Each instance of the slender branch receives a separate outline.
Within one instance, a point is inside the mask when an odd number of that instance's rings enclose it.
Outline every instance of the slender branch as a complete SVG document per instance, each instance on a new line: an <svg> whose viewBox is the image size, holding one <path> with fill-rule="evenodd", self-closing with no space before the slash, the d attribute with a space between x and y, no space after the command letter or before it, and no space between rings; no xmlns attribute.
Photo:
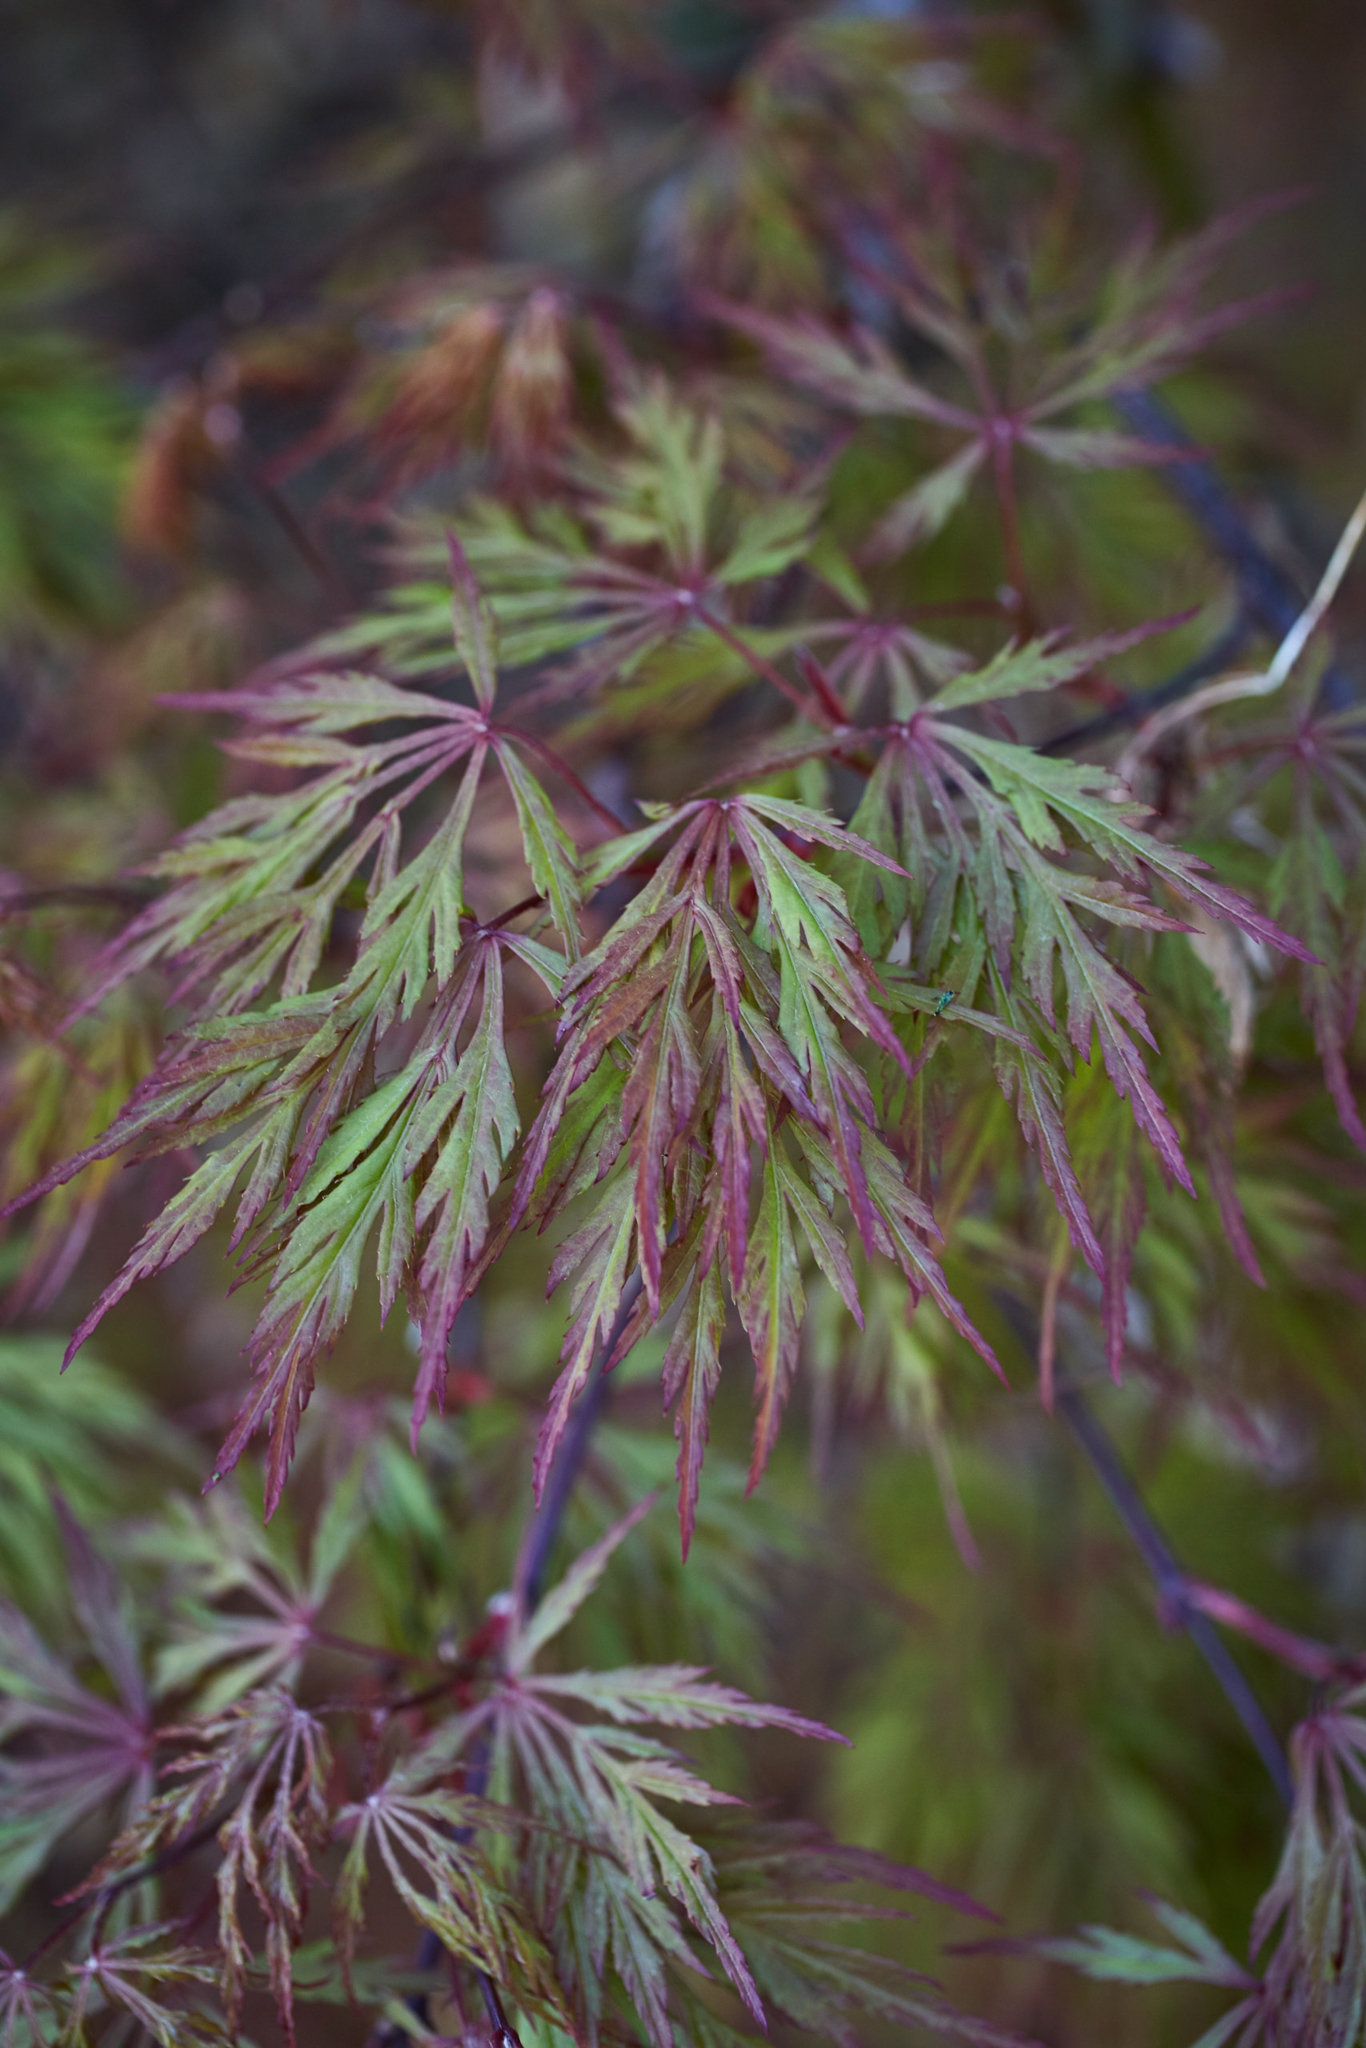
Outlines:
<svg viewBox="0 0 1366 2048"><path fill-rule="evenodd" d="M1010 439L993 432L991 445L992 471L995 479L1006 571L1018 601L1017 622L1023 636L1027 637L1031 629L1032 611L1028 594L1015 483L1013 449ZM994 430L1000 422L995 416L990 423Z"/></svg>
<svg viewBox="0 0 1366 2048"><path fill-rule="evenodd" d="M382 1645L370 1644L309 1624L310 1640L321 1647L329 1648L341 1654L397 1668L430 1669L435 1661L432 1657L393 1649Z"/></svg>
<svg viewBox="0 0 1366 2048"><path fill-rule="evenodd" d="M479 1981L484 2004L490 2023L494 2048L520 2048L519 2039L509 2023L497 1988L487 1976L481 1974Z"/></svg>
<svg viewBox="0 0 1366 2048"><path fill-rule="evenodd" d="M842 721L833 719L823 706L816 703L784 676L774 663L751 646L738 634L706 608L699 606L697 612L698 621L709 629L729 648L740 655L760 674L784 695L805 718L817 725L836 725Z"/></svg>
<svg viewBox="0 0 1366 2048"><path fill-rule="evenodd" d="M1186 1588L1189 1601L1211 1619L1242 1634L1272 1656L1321 1684L1337 1681L1356 1685L1366 1681L1366 1653L1348 1652L1297 1634L1271 1621L1233 1594L1197 1581L1189 1581Z"/></svg>
<svg viewBox="0 0 1366 2048"><path fill-rule="evenodd" d="M1163 481L1235 571L1245 607L1278 642L1294 629L1306 602L1294 581L1261 547L1213 466L1197 457L1163 466ZM1111 402L1125 423L1148 438L1193 453L1196 446L1163 402L1149 391L1115 393ZM1321 701L1330 711L1349 708L1357 696L1349 677L1334 664L1324 670L1320 686Z"/></svg>
<svg viewBox="0 0 1366 2048"><path fill-rule="evenodd" d="M20 1967L24 1974L73 1927L93 1909L103 1914L115 1898L127 1890L176 1866L215 1836L232 1811L229 1805L204 1823L147 1860L101 1886L83 1900L26 1956Z"/></svg>
<svg viewBox="0 0 1366 2048"><path fill-rule="evenodd" d="M238 476L260 499L287 539L327 594L346 609L358 600L332 558L321 549L280 488L257 463L244 452L232 466Z"/></svg>
<svg viewBox="0 0 1366 2048"><path fill-rule="evenodd" d="M154 892L152 885L142 886L129 882L106 884L64 884L0 893L0 918L41 908L86 905L133 911L143 909L152 899Z"/></svg>
<svg viewBox="0 0 1366 2048"><path fill-rule="evenodd" d="M507 2022L496 1987L486 1973L479 1971L476 1976L485 2005L492 2017L496 2006L498 2020L494 2030L495 2048L522 2048L517 2035ZM491 1765L487 1735L481 1735L474 1747L464 1775L463 1790L476 1799L485 1797ZM429 1928L423 1930L416 1953L416 1968L420 1971L433 1971L438 1967L445 1952L440 1936ZM430 2023L430 1999L424 1989L411 1994L406 2002L407 2008L425 2029ZM403 2048L408 2038L404 2029L396 2024L379 2031L376 2048ZM467 1826L452 1830L451 1839L456 1844L468 1843L474 1831L472 1827Z"/></svg>
<svg viewBox="0 0 1366 2048"><path fill-rule="evenodd" d="M531 1612L539 1602L548 1562L607 1395L606 1369L635 1304L642 1285L638 1272L626 1286L614 1325L597 1351L587 1384L575 1408L538 1507L526 1527L514 1576L514 1593L523 1614ZM507 2018L496 1983L481 1970L475 1974L492 2031L493 2048L522 2048ZM489 1766L487 1741L476 1746L466 1771L464 1789L478 1798L486 1792ZM419 1943L415 1965L420 1972L436 1969L444 1950L439 1936L426 1929ZM375 2036L375 2048L402 2048L406 2038L403 2028L390 2024ZM425 2026L430 2015L428 1994L415 1991L407 2001L408 2010ZM456 1840L468 1839L470 1829L458 1831Z"/></svg>
<svg viewBox="0 0 1366 2048"><path fill-rule="evenodd" d="M1257 1751L1287 1809L1293 1804L1294 1788L1284 1751L1249 1683L1207 1615L1192 1596L1191 1587L1110 1440L1072 1382L1060 1381L1056 1390L1056 1409L1064 1416L1158 1588L1164 1618L1184 1628L1207 1663Z"/></svg>
<svg viewBox="0 0 1366 2048"><path fill-rule="evenodd" d="M618 1344L642 1287L638 1272L625 1286L615 1323L596 1354L587 1384L576 1405L538 1507L527 1527L515 1572L514 1589L523 1612L530 1613L538 1603L544 1584L544 1575L595 1426L605 1405L607 1394L607 1364Z"/></svg>
<svg viewBox="0 0 1366 2048"><path fill-rule="evenodd" d="M796 649L796 658L804 678L810 687L814 698L821 704L827 716L833 719L837 728L847 725L849 721L847 709L839 698L820 664L806 648Z"/></svg>
<svg viewBox="0 0 1366 2048"><path fill-rule="evenodd" d="M607 827L614 837L623 831L623 820L597 797L590 788L563 757L538 736L531 732L513 727L500 725L494 728L497 732L515 740L537 753L580 797Z"/></svg>
<svg viewBox="0 0 1366 2048"><path fill-rule="evenodd" d="M486 932L494 932L503 930L518 917L545 903L546 899L542 894L537 893L525 897L481 927Z"/></svg>
<svg viewBox="0 0 1366 2048"><path fill-rule="evenodd" d="M1151 690L1131 693L1120 703L1052 737L1041 746L1040 751L1051 755L1070 751L1078 746L1140 722L1156 709L1181 698L1229 666L1247 642L1254 623L1247 609L1241 606L1233 621L1207 648L1165 682Z"/></svg>
<svg viewBox="0 0 1366 2048"><path fill-rule="evenodd" d="M1362 495L1315 593L1266 669L1234 675L1208 684L1180 703L1154 711L1142 724L1115 768L1120 780L1135 787L1138 764L1169 731L1217 705L1271 696L1284 686L1304 648L1322 620L1366 530L1366 494Z"/></svg>

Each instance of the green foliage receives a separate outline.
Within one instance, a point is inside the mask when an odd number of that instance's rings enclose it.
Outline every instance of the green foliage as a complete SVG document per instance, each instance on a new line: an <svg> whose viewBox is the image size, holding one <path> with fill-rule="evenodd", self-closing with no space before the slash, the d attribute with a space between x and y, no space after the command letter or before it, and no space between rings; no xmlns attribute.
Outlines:
<svg viewBox="0 0 1366 2048"><path fill-rule="evenodd" d="M149 1603L170 1621L155 1655L157 1706L150 1699L116 1579L68 1516L71 1594L82 1635L69 1662L45 1646L15 1612L6 1620L6 1879L9 1899L82 1818L120 1798L126 1823L78 1891L94 1908L98 1967L66 1987L7 1983L10 1999L38 1998L78 2041L92 2013L133 2008L159 2041L230 2037L246 1998L268 1988L291 2037L298 2004L328 1991L298 1951L321 1858L332 1873L336 1953L360 1995L356 1951L377 1879L446 1952L492 1980L529 2020L542 2015L591 2038L626 2025L666 2048L694 2006L707 1950L760 2025L767 2005L815 2032L841 2011L923 2012L935 2027L996 2039L868 1957L827 1937L815 1955L785 1958L790 1911L857 1921L879 1910L829 1902L818 1887L853 1880L922 1891L969 1912L982 1910L918 1872L817 1840L731 1826L713 1852L667 1811L733 1801L646 1729L768 1728L833 1740L828 1728L680 1665L556 1670L546 1658L651 1504L648 1498L577 1559L534 1612L499 1603L452 1663L349 1644L350 1653L374 1664L380 1688L365 1700L304 1705L315 1664L340 1643L321 1619L349 1554L376 1537L379 1500L353 1466L329 1496L313 1529L306 1579L226 1492L137 1533L128 1563L180 1595ZM215 1950L148 1949L157 1927L102 1941L98 1932L115 1903L140 1886L159 1899L184 1867L211 1860L218 1912ZM112 1703L86 1690L76 1672L92 1656L116 1688ZM755 1965L726 1913L729 1896L756 1949ZM256 1955L248 1929L253 1910L264 1920L265 1956ZM143 2010L156 1986L172 1988L173 2005ZM783 1867L770 1900L761 1879L776 1857Z"/></svg>
<svg viewBox="0 0 1366 2048"><path fill-rule="evenodd" d="M90 349L53 318L54 303L82 282L79 258L61 251L11 209L0 215L0 542L0 619L8 633L18 627L87 625L111 614L118 600L111 524L132 443L132 409Z"/></svg>
<svg viewBox="0 0 1366 2048"><path fill-rule="evenodd" d="M92 1357L83 1358L80 1373L81 1401L75 1412L57 1375L61 1347L52 1339L11 1336L0 1340L0 1581L5 1595L30 1616L48 1617L60 1609L67 1575L58 1508L62 1502L81 1520L106 1520L133 1505L137 1490L128 1470L135 1461L145 1461L144 1474L154 1471L159 1460L168 1476L185 1457L184 1443L164 1423L150 1401Z"/></svg>
<svg viewBox="0 0 1366 2048"><path fill-rule="evenodd" d="M1193 1915L1157 1901L1153 1910L1180 1947L1157 1946L1105 1927L1084 1928L1076 1940L1041 1940L1032 1945L1038 1953L1097 1977L1145 1985L1179 1978L1231 1988L1242 1995L1203 2035L1197 2048L1217 2048L1235 2038L1241 2044L1301 2042L1319 2047L1358 2040L1366 2011L1363 1967L1366 1939L1366 1824L1355 1809L1351 1791L1366 1792L1366 1723L1359 1710L1366 1698L1359 1687L1313 1715L1295 1734L1296 1796L1283 1860L1253 1919L1249 1968L1242 1968ZM1277 1936L1259 1975L1251 1966Z"/></svg>
<svg viewBox="0 0 1366 2048"><path fill-rule="evenodd" d="M517 4L432 44L431 102L309 178L361 210L279 290L231 292L210 347L173 335L123 509L137 575L108 603L121 414L89 349L38 324L46 287L17 228L0 242L0 627L105 636L18 766L0 876L3 1180L7 1312L72 1330L0 1343L0 1906L21 1930L0 1969L4 2045L312 2039L351 2005L379 2038L728 2048L770 2027L849 2045L893 2027L1009 2048L1026 2024L1062 2041L1116 2028L1110 2004L1042 2005L1043 1962L1120 1983L1230 1994L1199 2048L1354 2048L1366 2026L1366 1726L1349 1597L1332 1594L1359 1512L1360 1105L1366 798L1351 660L1299 642L1263 677L1196 687L1291 626L1299 601L1179 423L1217 381L1200 358L1287 294L1218 304L1216 268L1277 201L1159 239L1108 139L1078 117L1077 41L1018 15L680 8ZM1260 1657L1253 1684L1289 1737L1295 1801L1243 1966L1210 1927L1253 1905L1272 1829L1134 1597L1114 1547L1078 1509L1058 1441L1069 1419L1157 1580L1162 1620L1241 1631ZM980 1974L945 1991L904 1922L917 1911L1086 1917L1080 1934L959 1944ZM1202 1561L1186 1577L1078 1397L1088 1382ZM549 163L591 198L596 255L555 249ZM1102 1924L1136 1877L1167 1885L1155 1943ZM426 194L491 187L458 262ZM1216 1781L1247 1816L1206 1854ZM1136 395L1162 384L1170 434L1134 426ZM648 1512L673 1471L679 1535Z"/></svg>

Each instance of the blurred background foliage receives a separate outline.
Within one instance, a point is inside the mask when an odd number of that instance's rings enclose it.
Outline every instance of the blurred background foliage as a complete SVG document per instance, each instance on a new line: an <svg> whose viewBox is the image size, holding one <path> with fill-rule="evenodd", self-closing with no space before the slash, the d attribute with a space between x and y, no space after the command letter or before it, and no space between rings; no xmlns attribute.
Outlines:
<svg viewBox="0 0 1366 2048"><path fill-rule="evenodd" d="M843 133L838 89L806 103L800 38L772 39L790 16L877 124L877 75L859 41L904 11L888 3L811 11L747 0L498 9L402 0L9 0L0 84L0 906L6 1192L93 1137L150 1062L161 1018L136 990L60 1037L55 1027L94 950L141 896L135 863L236 785L204 722L160 705L163 692L215 688L363 606L386 583L387 512L419 510L472 435L528 481L570 404L553 364L568 359L590 413L604 377L593 311L640 320L682 362L690 344L677 278L699 250L716 287L780 306L810 289L819 260L793 192ZM1019 1934L1093 1919L1133 1926L1142 1887L1181 1901L1236 1949L1276 1859L1281 1815L1260 1764L1185 1635L1165 1629L1144 1570L1069 1437L1039 1410L1030 1355L980 1285L980 1255L1035 1258L971 1213L949 1279L999 1346L1018 1392L967 1388L890 1315L851 1371L841 1311L817 1300L807 1338L810 1377L759 1497L742 1501L747 1404L728 1379L717 1406L697 1542L684 1572L664 1513L578 1625L594 1660L685 1654L845 1730L855 1746L830 1762L730 1736L755 1795L966 1886ZM1337 0L1049 1L1043 48L1003 35L983 57L992 89L1021 101L1034 63L1080 152L1079 204L1098 252L1146 211L1173 229L1289 185L1309 195L1230 251L1228 295L1309 281L1308 301L1228 338L1170 388L1276 561L1311 586L1359 486L1363 399L1366 16ZM1359 1648L1366 1593L1361 1424L1362 1180L1321 1087L1299 1010L1283 998L1260 1015L1246 1090L1243 1196L1271 1285L1257 1294L1158 1185L1134 1272L1129 1386L1105 1398L1105 1418L1185 1569L1310 1635ZM11 1330L0 1342L0 1582L60 1631L63 1575L51 1485L141 1574L171 1672L178 1614L248 1538L255 1503L154 1522L167 1488L193 1500L237 1383L254 1290L224 1297L221 1235L111 1314L97 1350L56 1379L60 1343L164 1190L156 1161L117 1181L97 1167L0 1245ZM457 1329L457 1407L410 1458L386 1401L411 1375L403 1323L363 1304L342 1337L290 1499L263 1543L283 1557L354 1453L363 1465L365 1571L350 1556L328 1591L335 1627L409 1648L468 1629L509 1573L524 1509L527 1455L560 1323L542 1304L543 1255L519 1240ZM1026 546L1072 616L1127 621L1209 600L1220 569L1158 475L1042 474L1023 507ZM966 2005L1057 2043L1185 2043L1218 2008L1190 1986L1127 1994L1015 1956L943 1956L952 1928L926 1908L914 1953ZM591 1537L673 1466L646 1345L616 1387L564 1540ZM861 435L834 484L855 525L887 497L914 423ZM981 537L968 521L917 554L916 601L961 593ZM1251 1646L1237 1654L1280 1731L1305 1710L1307 1686ZM1342 604L1337 659L1359 671L1366 640L1359 578ZM688 786L694 763L653 758L655 781ZM11 1949L43 1931L46 1906L29 1899ZM578 310L525 293L549 270ZM226 1630L218 1681L253 1647ZM462 433L446 446L451 389L467 394ZM926 65L925 121L951 118ZM519 377L535 383L540 411L507 400ZM1068 1341L1088 1363L1082 1299ZM296 1550L280 1583L306 1582Z"/></svg>

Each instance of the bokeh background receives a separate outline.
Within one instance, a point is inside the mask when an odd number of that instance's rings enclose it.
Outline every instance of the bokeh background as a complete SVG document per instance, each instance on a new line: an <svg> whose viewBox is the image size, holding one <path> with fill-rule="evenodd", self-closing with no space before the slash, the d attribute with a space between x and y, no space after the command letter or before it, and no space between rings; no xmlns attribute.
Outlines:
<svg viewBox="0 0 1366 2048"><path fill-rule="evenodd" d="M671 209L681 176L731 121L755 44L789 8L732 0L622 0L669 43L677 69L596 94L590 78L575 116L508 62L474 63L473 9L395 0L6 0L0 24L0 859L8 889L85 889L99 930L137 896L117 877L221 791L223 766L204 724L160 706L162 692L220 686L361 604L385 577L381 486L336 427L338 396L406 279L459 259L553 267L580 288L669 326ZM760 1497L743 1507L736 1472L750 1422L740 1381L722 1397L705 1530L687 1580L669 1582L701 1655L856 1738L835 1761L751 1751L756 1794L935 1871L990 1902L1017 1934L1097 1919L1130 1926L1144 1886L1190 1906L1236 1947L1277 1855L1279 1814L1255 1757L1186 1638L1163 1629L1148 1584L1087 1469L1027 1391L954 1411L956 1475L982 1564L969 1571L950 1537L921 1416L899 1436L849 1402L834 1443L803 1396ZM1366 419L1366 12L1345 0L1199 0L1186 12L1132 0L1039 0L1075 133L1120 227L1147 211L1171 230L1290 186L1306 195L1233 249L1222 280L1230 295L1306 281L1309 295L1230 342L1195 397L1264 546L1310 584L1358 490ZM1277 1304L1279 1358L1302 1346L1304 1430L1271 1377L1242 1385L1265 1430L1243 1442L1200 1401L1170 1405L1142 1374L1110 1412L1128 1457L1186 1567L1316 1636L1350 1641L1366 1608L1366 1528L1350 1362L1360 1335L1351 1259L1340 1250L1360 1189L1348 1175L1303 1202L1304 1296ZM108 1318L99 1354L167 1414L210 1429L237 1387L252 1303L223 1293L222 1246L214 1240ZM1060 2043L1188 2041L1210 2014L1187 1988L1118 1995L1021 1958L943 1956L956 1929L927 1907L913 1950L966 2003ZM541 1309L535 1253L517 1253L493 1277L482 1321L460 1326L472 1397L467 1439L514 1534L525 1428L557 1341L558 1311ZM34 1281L31 1236L0 1245L13 1331L31 1345L67 1331L127 1251L122 1203L81 1211L78 1189ZM27 1049L6 1085L50 1102L50 1136L96 1126L145 1057L145 1022L131 1006L83 1077ZM401 1317L382 1332L370 1307L347 1330L328 1383L354 1401L411 1376ZM614 1398L614 1455L663 1474L670 1461L646 1361ZM102 1484L126 1507L162 1470L135 1435L114 1445ZM1303 1709L1303 1687L1250 1648L1242 1660L1278 1726ZM755 1539L732 1537L742 1515L763 1534L758 1578L727 1576ZM429 1597L485 1567L468 1552L434 1567ZM1360 596L1343 613L1341 659L1361 660ZM1177 519L1158 485L1143 480L1139 518ZM33 1161L13 1151L5 1171L15 1186ZM459 1544L497 1542L472 1521ZM544 0L547 44L563 24Z"/></svg>

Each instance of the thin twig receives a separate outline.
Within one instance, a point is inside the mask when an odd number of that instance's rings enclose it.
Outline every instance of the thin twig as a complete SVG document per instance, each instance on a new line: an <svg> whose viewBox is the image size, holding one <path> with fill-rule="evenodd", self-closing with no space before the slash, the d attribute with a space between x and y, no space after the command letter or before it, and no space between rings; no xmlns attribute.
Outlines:
<svg viewBox="0 0 1366 2048"><path fill-rule="evenodd" d="M497 1988L487 1976L481 1974L479 1981L483 1999L490 2023L494 2048L522 2048L518 2038L509 2023Z"/></svg>
<svg viewBox="0 0 1366 2048"><path fill-rule="evenodd" d="M74 1926L93 1909L103 1914L115 1898L130 1888L164 1873L188 1857L215 1836L231 1813L231 1807L227 1807L196 1829L181 1837L157 1854L98 1888L57 1925L25 1958L19 1968L25 1973Z"/></svg>
<svg viewBox="0 0 1366 2048"><path fill-rule="evenodd" d="M356 596L330 556L323 551L278 486L257 463L244 453L233 466L238 476L260 499L287 539L327 594L345 609L356 603Z"/></svg>
<svg viewBox="0 0 1366 2048"><path fill-rule="evenodd" d="M1120 703L1057 734L1042 744L1039 751L1051 755L1064 753L1140 722L1157 708L1182 698L1209 678L1222 672L1238 655L1253 631L1254 622L1247 608L1240 608L1232 622L1203 652L1153 690L1132 693Z"/></svg>
<svg viewBox="0 0 1366 2048"><path fill-rule="evenodd" d="M623 820L600 800L566 760L535 733L513 727L500 725L494 729L526 746L538 754L580 797L608 827L613 836L619 835L623 828Z"/></svg>
<svg viewBox="0 0 1366 2048"><path fill-rule="evenodd" d="M0 918L47 907L75 907L84 905L136 911L146 907L154 895L153 885L139 886L133 883L109 883L105 884L62 884L0 893Z"/></svg>
<svg viewBox="0 0 1366 2048"><path fill-rule="evenodd" d="M1301 653L1326 614L1366 530L1366 494L1362 494L1314 594L1284 638L1266 670L1233 676L1209 683L1183 700L1152 711L1131 740L1116 768L1121 780L1132 783L1139 761L1166 732L1216 706L1245 699L1272 695L1286 683Z"/></svg>
<svg viewBox="0 0 1366 2048"><path fill-rule="evenodd" d="M729 648L740 655L761 675L783 694L804 717L814 724L836 726L840 723L784 676L774 663L751 646L737 633L704 607L698 606L697 613L698 621L709 629Z"/></svg>
<svg viewBox="0 0 1366 2048"><path fill-rule="evenodd" d="M1306 602L1292 579L1260 546L1213 466L1195 455L1195 444L1163 402L1151 392L1128 391L1115 394L1110 402L1126 424L1146 437L1191 452L1193 458L1163 466L1162 479L1234 570L1245 605L1260 625L1279 641L1293 630ZM1349 709L1357 695L1347 674L1331 664L1321 678L1320 697L1328 710Z"/></svg>
<svg viewBox="0 0 1366 2048"><path fill-rule="evenodd" d="M596 1354L587 1384L575 1408L538 1507L526 1527L514 1576L514 1593L520 1613L527 1615L538 1605L547 1566L607 1394L606 1367L624 1330L642 1285L638 1272L626 1286L615 1322ZM495 1982L483 1971L475 1974L492 2030L494 2048L522 2048L515 2031L509 2023ZM464 1791L481 1798L487 1790L489 1759L486 1741L477 1747L465 1772ZM427 1929L420 1939L415 1967L422 1972L436 1969L444 1949L439 1937ZM396 2023L378 2031L375 2048L402 2048L407 2036ZM425 2026L429 2019L429 1998L421 1990L407 1998L408 2010ZM461 1830L455 1839L467 1839L471 1830Z"/></svg>
<svg viewBox="0 0 1366 2048"><path fill-rule="evenodd" d="M1366 1654L1345 1651L1300 1635L1267 1619L1247 1603L1221 1589L1196 1581L1187 1583L1187 1597L1194 1606L1215 1621L1242 1634L1272 1656L1321 1684L1337 1681L1357 1685L1366 1681Z"/></svg>
<svg viewBox="0 0 1366 2048"><path fill-rule="evenodd" d="M432 1657L398 1650L382 1645L364 1643L343 1635L309 1624L309 1637L313 1643L345 1655L396 1668L430 1669L435 1661Z"/></svg>
<svg viewBox="0 0 1366 2048"><path fill-rule="evenodd" d="M587 1384L576 1406L538 1506L526 1529L514 1577L514 1591L522 1613L530 1613L538 1603L543 1589L545 1572L594 1429L607 1397L607 1363L618 1344L642 1287L638 1273L627 1283L613 1327L596 1354Z"/></svg>
<svg viewBox="0 0 1366 2048"><path fill-rule="evenodd" d="M1060 1380L1056 1390L1056 1408L1067 1421L1158 1588L1164 1618L1184 1628L1207 1663L1257 1751L1287 1809L1293 1804L1293 1784L1285 1754L1254 1692L1209 1618L1192 1597L1189 1583L1138 1492L1117 1451L1072 1383Z"/></svg>

